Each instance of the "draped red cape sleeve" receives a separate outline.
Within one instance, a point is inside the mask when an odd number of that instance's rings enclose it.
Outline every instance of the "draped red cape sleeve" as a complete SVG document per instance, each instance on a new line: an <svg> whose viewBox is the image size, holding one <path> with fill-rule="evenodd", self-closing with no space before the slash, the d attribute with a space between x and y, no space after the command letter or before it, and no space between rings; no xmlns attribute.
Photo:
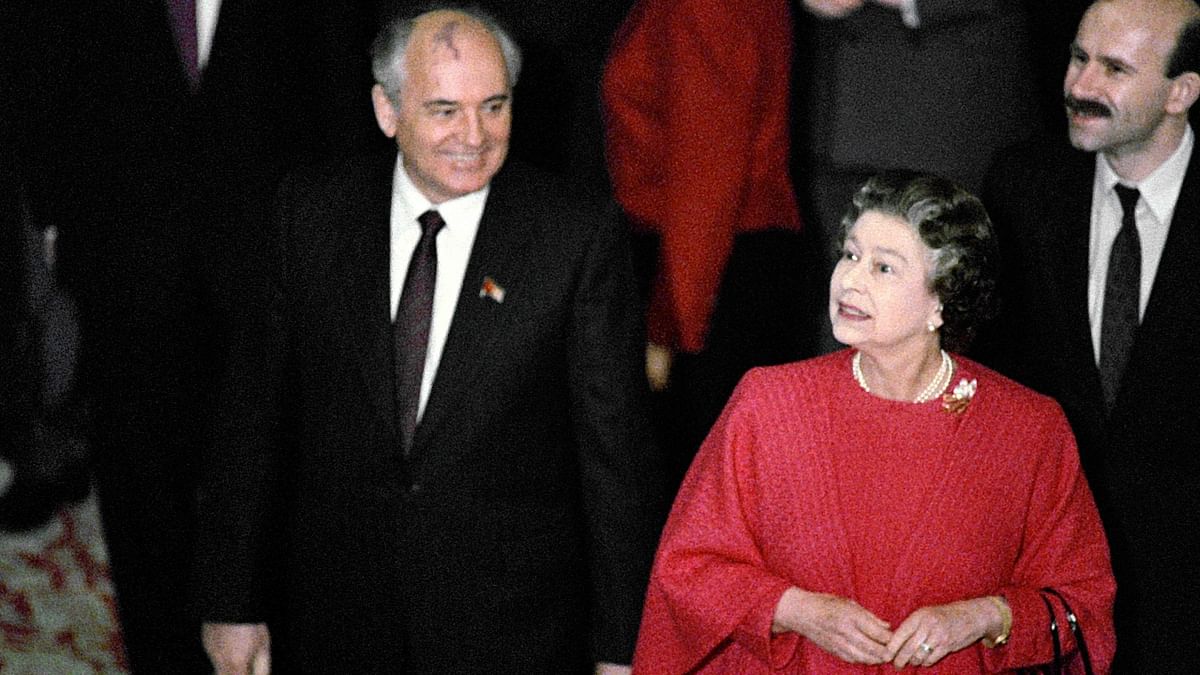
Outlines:
<svg viewBox="0 0 1200 675"><path fill-rule="evenodd" d="M1047 614L1038 589L1051 585L1068 598L1084 629L1097 672L1107 672L1115 646L1112 619L1113 581L1106 542L1067 421L1056 403L960 356L952 384L976 382L976 391L961 412L946 410L941 399L922 404L888 401L862 391L852 379L849 350L805 362L755 370L746 375L703 445L678 494L657 553L634 662L636 673L892 673L894 667L846 664L795 633L771 634L773 614L781 594L790 586L852 599L895 627L918 608L991 595L1004 595L1013 612L1009 643L990 650L977 642L925 670L934 673L991 673L1046 663L1052 656ZM1076 649L1068 633L1063 642L1068 654Z"/></svg>

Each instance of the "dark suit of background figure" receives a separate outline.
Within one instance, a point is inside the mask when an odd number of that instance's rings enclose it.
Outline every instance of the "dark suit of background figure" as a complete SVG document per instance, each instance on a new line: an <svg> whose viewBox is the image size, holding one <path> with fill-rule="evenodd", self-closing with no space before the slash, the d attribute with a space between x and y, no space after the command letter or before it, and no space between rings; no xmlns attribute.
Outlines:
<svg viewBox="0 0 1200 675"><path fill-rule="evenodd" d="M6 128L0 128L0 421L0 460L5 461L10 474L0 487L0 530L25 530L43 526L64 503L84 498L91 489L91 470L86 435L87 406L78 395L77 372L79 345L78 319L74 303L57 282L53 266L53 234L32 222Z"/></svg>
<svg viewBox="0 0 1200 675"><path fill-rule="evenodd" d="M761 0L741 5L715 0L643 0L633 9L614 39L602 82L609 168L615 195L634 231L639 233L640 273L648 293L648 340L674 353L669 385L660 397L659 424L663 444L671 448L678 481L743 373L751 367L794 360L811 349L802 330L800 218L788 169L790 122L791 14L786 0Z"/></svg>
<svg viewBox="0 0 1200 675"><path fill-rule="evenodd" d="M1067 132L1063 112L1063 77L1069 58L1069 48L1082 15L1090 3L1086 0L1060 0L1056 2L1041 2L1037 0L1025 0L1028 17L1034 80L1040 119L1031 136L1045 133L1051 138L1060 138Z"/></svg>
<svg viewBox="0 0 1200 675"><path fill-rule="evenodd" d="M576 188L600 199L611 198L604 158L604 145L600 98L600 85L605 55L612 36L635 0L533 0L517 3L500 0L484 0L480 4L510 28L523 49L523 70L514 93L515 111L512 146L512 155L564 176Z"/></svg>
<svg viewBox="0 0 1200 675"><path fill-rule="evenodd" d="M1119 643L1115 672L1181 673L1194 671L1196 656L1185 648L1200 630L1196 605L1200 598L1200 466L1200 348L1200 279L1193 273L1200 246L1200 164L1194 151L1171 222L1165 247L1111 416L1106 420L1087 310L1088 252L1095 155L1076 151L1063 143L1026 145L1002 156L987 182L986 203L997 228L1004 264L1004 308L995 333L987 335L981 355L1018 380L1056 398L1064 408L1078 440L1082 460L1107 529L1118 586L1116 620Z"/></svg>
<svg viewBox="0 0 1200 675"><path fill-rule="evenodd" d="M218 417L217 449L201 493L201 511L211 517L201 539L202 609L209 621L261 621L264 573L281 579L281 611L269 616L274 662L303 672L590 672L592 660L629 663L661 514L661 479L648 434L641 367L642 330L625 238L603 211L578 202L569 188L509 163L493 180L433 388L407 461L394 422L389 305L389 209L395 156L389 155L300 175L287 184L280 201L281 277L273 286L272 310L244 317L231 362L231 391L239 391ZM257 548L281 521L283 542L276 550ZM503 303L480 293L485 277L504 289ZM281 445L275 436L281 425L289 434Z"/></svg>
<svg viewBox="0 0 1200 675"><path fill-rule="evenodd" d="M28 428L19 420L31 418L35 377L30 367L33 362L30 345L21 322L24 318L21 308L24 294L24 280L22 272L23 247L17 175L4 160L12 161L7 145L0 145L0 421L0 461L5 462L7 481L0 477L0 506L6 507L0 515L0 529L4 528L9 517L7 513L12 507L8 506L16 478L16 465L29 443ZM0 143L7 143L7 135L0 135Z"/></svg>
<svg viewBox="0 0 1200 675"><path fill-rule="evenodd" d="M94 436L101 510L132 669L148 673L208 672L199 644L199 625L187 608L186 591L193 523L192 491L197 454L207 433L213 382L222 358L221 321L212 313L206 286L261 248L262 222L279 177L292 165L377 139L365 93L371 81L365 51L373 30L371 13L350 2L223 0L204 79L192 90L178 55L165 2L75 3L53 1L19 4L11 43L17 45L16 132L34 217L60 226L60 273L80 304L84 335L83 386L96 404Z"/></svg>
<svg viewBox="0 0 1200 675"><path fill-rule="evenodd" d="M1029 136L1038 127L1026 10L1020 0L916 0L919 28L907 28L897 10L868 2L846 18L826 20L803 8L803 0L795 0L798 8L797 73L797 183L801 188L801 208L807 217L817 272L809 285L815 298L826 298L834 245L840 221L855 189L872 174L884 169L906 168L939 174L977 192L993 150ZM824 301L815 301L814 330L820 330L823 352L835 349Z"/></svg>

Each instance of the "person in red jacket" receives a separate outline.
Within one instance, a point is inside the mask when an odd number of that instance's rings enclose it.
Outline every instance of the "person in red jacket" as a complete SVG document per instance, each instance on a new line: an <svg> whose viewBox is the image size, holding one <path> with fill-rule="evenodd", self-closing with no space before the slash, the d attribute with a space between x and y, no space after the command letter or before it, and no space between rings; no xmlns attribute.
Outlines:
<svg viewBox="0 0 1200 675"><path fill-rule="evenodd" d="M789 7L783 0L731 4L717 0L641 0L616 34L602 82L607 158L615 196L635 230L658 244L649 295L647 373L655 390L673 389L680 418L696 428L690 435L697 445L741 374L751 366L794 359L799 353L799 312L788 306L798 294L797 232L802 225L789 173L789 85L793 36Z"/></svg>
<svg viewBox="0 0 1200 675"><path fill-rule="evenodd" d="M1073 666L1089 657L1095 673L1108 674L1115 647L1112 609L1115 589L1107 542L1067 419L1058 403L959 355L995 306L997 245L988 217L980 201L947 180L925 174L896 173L874 177L856 193L839 235L843 252L829 281L828 308L834 334L848 349L797 363L753 370L741 381L686 476L664 530L652 572L633 665L634 674L877 674L926 668L937 674L975 675L1035 668L1057 658L1048 609L1054 612L1061 654ZM1077 623L1086 639L1077 638L1067 621Z"/></svg>

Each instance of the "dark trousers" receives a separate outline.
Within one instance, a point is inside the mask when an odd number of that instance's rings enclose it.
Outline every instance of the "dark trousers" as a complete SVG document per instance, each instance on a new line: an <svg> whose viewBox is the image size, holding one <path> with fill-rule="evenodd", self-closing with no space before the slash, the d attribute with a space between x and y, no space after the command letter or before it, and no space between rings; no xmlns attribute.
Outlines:
<svg viewBox="0 0 1200 675"><path fill-rule="evenodd" d="M815 336L810 320L812 258L801 234L787 229L738 234L721 283L706 345L698 354L676 353L668 389L653 396L654 419L659 442L667 458L672 495L699 447L743 374L753 367L794 361L815 354ZM646 299L657 263L657 238L641 234L635 240L635 262Z"/></svg>
<svg viewBox="0 0 1200 675"><path fill-rule="evenodd" d="M156 239L119 264L88 266L88 277L92 282L82 294L83 330L83 383L94 406L92 434L99 505L122 632L131 670L136 675L144 673L200 674L212 672L201 646L199 621L189 602L195 514L194 498L195 480L207 427L216 361L202 357L214 322L195 307L194 295L184 292L182 264Z"/></svg>

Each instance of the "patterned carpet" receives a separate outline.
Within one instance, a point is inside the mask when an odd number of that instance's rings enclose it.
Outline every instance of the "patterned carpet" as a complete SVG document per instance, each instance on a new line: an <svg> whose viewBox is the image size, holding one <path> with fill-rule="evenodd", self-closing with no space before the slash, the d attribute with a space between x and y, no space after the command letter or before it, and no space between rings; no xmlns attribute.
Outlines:
<svg viewBox="0 0 1200 675"><path fill-rule="evenodd" d="M102 534L94 497L80 504L62 509L50 523L41 529L25 533L0 533L0 673L7 675L120 675L127 673L120 633L116 626L114 602Z"/></svg>

